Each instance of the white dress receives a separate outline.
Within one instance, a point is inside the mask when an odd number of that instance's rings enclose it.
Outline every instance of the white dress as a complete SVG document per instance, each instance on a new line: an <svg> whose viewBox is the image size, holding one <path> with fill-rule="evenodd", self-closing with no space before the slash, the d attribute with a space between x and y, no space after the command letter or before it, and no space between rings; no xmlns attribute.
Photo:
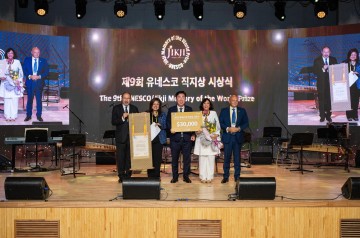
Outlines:
<svg viewBox="0 0 360 238"><path fill-rule="evenodd" d="M201 180L205 180L210 181L214 178L215 155L219 154L220 150L210 145L204 145L201 141L201 136L197 136L195 143L194 149L194 153L195 155L199 155L199 176ZM219 142L220 140L220 126L218 117L216 112L214 111L210 111L210 113L207 117L208 122L216 123L216 129L214 133L212 134L216 134L219 135L218 140ZM205 126L205 116L203 116L203 122Z"/></svg>
<svg viewBox="0 0 360 238"><path fill-rule="evenodd" d="M4 97L4 117L7 119L16 119L18 115L18 102L20 97L23 97L23 72L21 64L19 60L15 59L11 65L7 64L7 68L5 73L6 79L1 81L0 90L0 97ZM10 69L17 74L17 79L13 80L9 72ZM16 82L20 82L18 87ZM6 59L2 60L6 62Z"/></svg>

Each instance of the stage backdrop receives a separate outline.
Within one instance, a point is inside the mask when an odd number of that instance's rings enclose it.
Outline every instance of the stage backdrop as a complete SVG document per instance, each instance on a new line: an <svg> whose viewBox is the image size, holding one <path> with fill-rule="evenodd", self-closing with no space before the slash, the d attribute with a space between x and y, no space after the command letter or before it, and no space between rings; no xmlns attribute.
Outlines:
<svg viewBox="0 0 360 238"><path fill-rule="evenodd" d="M136 30L57 27L22 24L0 21L0 31L5 32L16 32L20 37L24 34L50 36L61 36L69 40L69 84L63 85L64 91L68 90L70 112L70 126L47 126L50 130L69 129L76 133L79 129L79 118L83 121L82 132L86 132L88 140L103 142L102 136L105 130L115 129L111 124L112 106L120 102L120 94L126 91L132 93L133 103L142 111L147 110L151 98L160 97L164 104L163 111L175 104L173 95L180 90L186 91L188 104L198 111L201 99L208 97L213 101L216 112L228 105L227 99L232 94L239 94L239 104L247 109L254 138L262 136L263 126L286 126L291 133L307 130L316 130L316 127L300 127L288 126L288 100L291 96L288 92L288 83L293 74L298 74L299 69L290 69L296 73L289 73L289 64L293 50L302 51L300 42L293 45L291 38L313 39L320 36L332 43L337 41L332 37L357 33L358 25L312 28L307 29L265 30ZM23 135L24 126L1 127L0 144L4 137ZM323 42L317 40L318 44L313 49L313 53L303 57L302 65L308 65L319 52ZM336 54L339 60L345 57L348 46L346 43ZM38 44L34 42L23 49L20 44L17 51L30 52L31 45ZM66 44L55 48L56 52L66 51ZM307 103L311 106L315 100L307 98ZM317 117L317 111L312 109L312 116ZM353 35L355 41L359 41L357 35ZM0 49L5 47L1 40ZM283 136L287 135L283 128Z"/></svg>

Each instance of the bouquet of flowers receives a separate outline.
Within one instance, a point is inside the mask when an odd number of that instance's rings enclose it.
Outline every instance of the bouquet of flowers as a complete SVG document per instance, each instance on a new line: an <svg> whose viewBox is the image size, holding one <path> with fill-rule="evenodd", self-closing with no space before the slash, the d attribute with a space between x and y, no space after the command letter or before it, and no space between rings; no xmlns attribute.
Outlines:
<svg viewBox="0 0 360 238"><path fill-rule="evenodd" d="M19 69L15 70L14 70L9 67L7 76L10 77L8 78L10 79L5 82L4 83L5 89L8 91L12 91L14 90L17 95L21 95L19 94L23 93L24 89L21 84L22 83L21 78L19 81Z"/></svg>
<svg viewBox="0 0 360 238"><path fill-rule="evenodd" d="M200 140L202 145L207 146L211 145L212 148L215 152L223 147L223 145L218 139L218 137L214 139L211 137L216 131L217 130L216 121L212 122L205 120L205 124L202 128L202 133L200 136Z"/></svg>

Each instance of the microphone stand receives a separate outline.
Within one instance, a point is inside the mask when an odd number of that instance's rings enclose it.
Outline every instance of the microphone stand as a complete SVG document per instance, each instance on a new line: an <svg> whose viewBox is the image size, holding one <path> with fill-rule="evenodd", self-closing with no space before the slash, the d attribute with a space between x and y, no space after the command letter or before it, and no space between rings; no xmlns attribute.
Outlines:
<svg viewBox="0 0 360 238"><path fill-rule="evenodd" d="M63 108L68 108L68 109L72 114L73 115L78 119L79 123L79 134L81 134L82 128L82 124L85 125L83 121L67 106L69 105L67 105Z"/></svg>
<svg viewBox="0 0 360 238"><path fill-rule="evenodd" d="M275 116L282 126L286 131L287 132L286 135L286 139L289 144L289 135L292 136L292 135L284 124L275 112L272 114ZM286 155L285 159L289 159L288 154L288 145L286 148Z"/></svg>

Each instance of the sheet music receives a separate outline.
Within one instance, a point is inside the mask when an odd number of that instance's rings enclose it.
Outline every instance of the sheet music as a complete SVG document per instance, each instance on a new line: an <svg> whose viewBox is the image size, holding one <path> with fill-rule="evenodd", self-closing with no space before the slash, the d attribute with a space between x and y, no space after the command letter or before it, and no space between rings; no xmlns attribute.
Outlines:
<svg viewBox="0 0 360 238"><path fill-rule="evenodd" d="M158 125L157 127L155 122L153 122L150 127L151 135L151 140L152 142L154 138L160 133L161 130Z"/></svg>
<svg viewBox="0 0 360 238"><path fill-rule="evenodd" d="M349 87L350 87L355 83L358 78L358 76L351 71L350 73L349 71Z"/></svg>

